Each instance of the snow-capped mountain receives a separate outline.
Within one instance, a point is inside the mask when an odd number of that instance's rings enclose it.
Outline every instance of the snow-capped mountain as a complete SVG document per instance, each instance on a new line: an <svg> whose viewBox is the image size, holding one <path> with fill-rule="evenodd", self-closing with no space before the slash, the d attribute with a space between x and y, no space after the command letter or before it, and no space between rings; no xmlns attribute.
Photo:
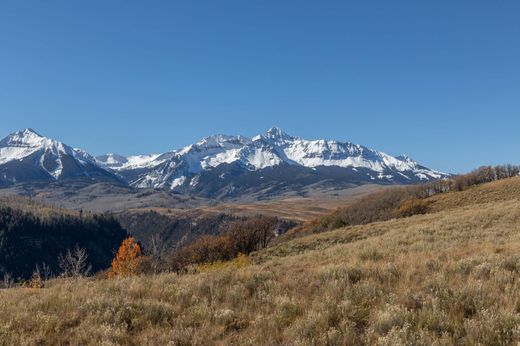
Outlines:
<svg viewBox="0 0 520 346"><path fill-rule="evenodd" d="M0 186L4 186L19 183L36 181L41 182L48 182L79 178L94 181L121 181L114 174L100 167L92 156L82 150L70 147L61 142L42 136L30 128L10 134L0 141Z"/></svg>
<svg viewBox="0 0 520 346"><path fill-rule="evenodd" d="M388 184L395 183L418 183L443 178L446 174L429 169L420 165L406 156L395 157L353 143L324 140L307 140L289 135L275 126L264 134L252 137L218 135L207 137L194 144L166 154L123 158L112 154L97 158L98 162L116 171L133 186L140 188L165 188L185 192L195 192L210 196L221 196L239 193L281 184L288 188L326 182L330 186L336 184L343 186L347 184L378 183Z"/></svg>
<svg viewBox="0 0 520 346"><path fill-rule="evenodd" d="M136 188L146 188L163 189L205 197L216 198L238 197L247 195L268 196L286 193L299 193L305 190L326 188L333 189L350 187L368 183L383 184L404 184L422 182L443 178L448 175L427 168L405 156L396 157L352 143L329 140L307 140L289 135L275 126L265 133L254 137L217 135L204 138L197 143L167 153L124 157L116 154L107 154L94 158L83 150L75 149L60 142L40 135L33 130L28 129L11 134L0 141L0 186L7 186L19 183L44 182L61 182L73 179L88 183L100 182L121 183Z"/></svg>

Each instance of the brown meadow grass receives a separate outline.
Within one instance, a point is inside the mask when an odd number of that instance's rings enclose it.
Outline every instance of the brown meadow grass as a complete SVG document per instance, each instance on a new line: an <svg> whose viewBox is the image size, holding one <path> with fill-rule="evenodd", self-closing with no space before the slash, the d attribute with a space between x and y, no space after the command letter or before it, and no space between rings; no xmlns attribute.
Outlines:
<svg viewBox="0 0 520 346"><path fill-rule="evenodd" d="M109 280L82 279L52 281L43 289L0 289L0 345L371 345L511 345L520 342L520 179L515 178L476 187L466 191L434 196L431 201L432 213L344 228L280 243L251 255L245 265L227 265L207 266L187 275L165 274Z"/></svg>

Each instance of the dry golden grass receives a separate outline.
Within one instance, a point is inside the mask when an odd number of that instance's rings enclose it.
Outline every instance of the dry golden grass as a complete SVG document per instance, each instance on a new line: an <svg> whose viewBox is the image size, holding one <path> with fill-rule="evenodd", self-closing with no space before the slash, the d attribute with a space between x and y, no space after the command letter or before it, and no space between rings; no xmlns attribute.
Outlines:
<svg viewBox="0 0 520 346"><path fill-rule="evenodd" d="M301 238L266 249L250 257L252 264L245 266L223 266L188 275L165 274L114 280L55 281L42 289L0 289L0 344L82 345L86 344L125 345L441 345L508 345L520 342L520 203L519 178L478 187L464 192L436 196L433 205L439 212L347 228Z"/></svg>
<svg viewBox="0 0 520 346"><path fill-rule="evenodd" d="M443 210L449 210L465 206L486 203L497 202L509 200L516 200L520 199L520 177L510 178L511 179L499 180L494 182L476 186L467 190L460 192L454 192L443 194L439 194L434 196L429 199L432 203L430 207L432 212Z"/></svg>

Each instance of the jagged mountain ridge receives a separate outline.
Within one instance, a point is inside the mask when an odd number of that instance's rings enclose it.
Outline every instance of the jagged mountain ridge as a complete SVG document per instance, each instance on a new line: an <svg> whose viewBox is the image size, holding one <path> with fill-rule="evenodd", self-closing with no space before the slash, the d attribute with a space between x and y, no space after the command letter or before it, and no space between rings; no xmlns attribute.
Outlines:
<svg viewBox="0 0 520 346"><path fill-rule="evenodd" d="M210 198L224 198L245 195L260 197L317 188L346 188L368 183L383 184L402 184L422 182L443 178L446 174L432 170L420 165L406 156L396 157L352 143L329 140L307 140L289 135L275 126L263 134L253 137L217 135L206 137L194 144L168 153L125 157L115 154L106 154L95 158L84 151L70 147L61 142L39 135L36 131L29 129L13 133L0 141L0 186L8 186L20 183L43 182L58 182L73 179L88 182L117 182L141 189L163 189Z"/></svg>
<svg viewBox="0 0 520 346"><path fill-rule="evenodd" d="M193 192L211 197L253 192L263 189L276 189L280 185L288 189L320 183L330 186L337 184L343 187L348 184L358 185L365 183L399 184L414 183L443 178L446 174L432 170L420 165L406 156L394 157L354 143L323 140L307 140L291 136L275 126L264 134L253 137L217 135L204 138L195 144L165 154L124 158L119 160L119 166L112 158L118 156L111 154L97 158L99 163L117 172L133 186L140 188L164 188L184 192Z"/></svg>

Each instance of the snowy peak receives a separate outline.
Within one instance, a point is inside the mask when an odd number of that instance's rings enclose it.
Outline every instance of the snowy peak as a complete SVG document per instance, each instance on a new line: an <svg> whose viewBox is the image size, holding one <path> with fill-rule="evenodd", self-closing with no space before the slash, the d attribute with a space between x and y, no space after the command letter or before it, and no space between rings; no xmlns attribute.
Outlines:
<svg viewBox="0 0 520 346"><path fill-rule="evenodd" d="M13 133L9 135L0 141L0 164L15 160L20 160L37 152L41 152L42 154L51 155L58 157L65 155L71 156L82 161L92 161L93 159L89 154L82 150L78 149L74 149L61 142L42 136L35 131L29 128Z"/></svg>
<svg viewBox="0 0 520 346"><path fill-rule="evenodd" d="M0 141L0 185L10 184L30 180L58 180L65 177L86 177L91 178L94 176L112 176L112 174L102 169L96 165L93 157L83 150L72 148L59 141L45 137L30 128L28 128L9 135Z"/></svg>
<svg viewBox="0 0 520 346"><path fill-rule="evenodd" d="M35 131L29 128L13 133L9 135L0 141L0 146L5 146L26 147L35 147L41 145L42 142L47 139L39 134Z"/></svg>
<svg viewBox="0 0 520 346"><path fill-rule="evenodd" d="M10 134L0 141L0 165L15 160L20 160L38 151L42 150L44 151L48 149L52 150L55 143L51 140L40 135L30 128Z"/></svg>
<svg viewBox="0 0 520 346"><path fill-rule="evenodd" d="M206 137L194 144L161 156L147 165L152 169L142 174L130 183L137 187L147 187L176 189L182 186L193 186L202 184L199 177L207 172L227 169L225 165L234 165L233 174L237 174L237 169L241 169L243 173L261 171L267 168L282 170L284 166L299 167L304 170L308 169L315 170L319 168L344 169L346 174L355 175L357 179L383 183L410 183L442 178L448 175L421 166L407 156L396 157L356 144L331 140L307 140L289 135L279 127L273 127L263 134L250 138L239 136L218 135Z"/></svg>
<svg viewBox="0 0 520 346"><path fill-rule="evenodd" d="M276 142L282 142L294 140L296 138L289 135L284 131L280 128L275 126L271 128L265 133L264 137L268 139L272 140Z"/></svg>

